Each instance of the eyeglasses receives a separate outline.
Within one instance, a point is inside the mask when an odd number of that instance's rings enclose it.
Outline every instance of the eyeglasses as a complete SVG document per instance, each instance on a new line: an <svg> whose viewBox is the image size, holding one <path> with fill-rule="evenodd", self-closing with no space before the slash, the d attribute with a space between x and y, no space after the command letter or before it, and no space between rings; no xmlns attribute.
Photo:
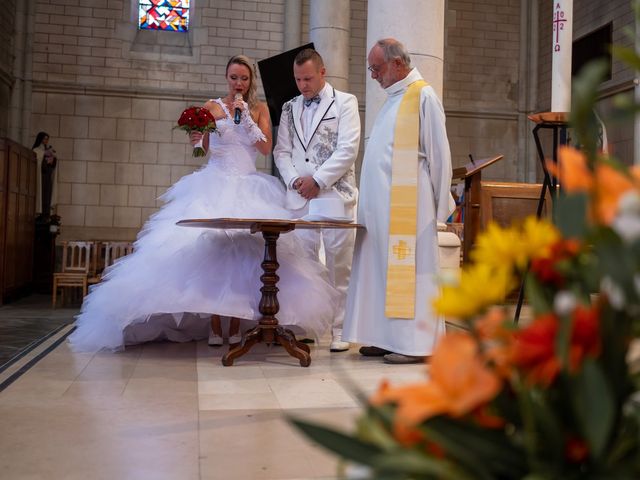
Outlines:
<svg viewBox="0 0 640 480"><path fill-rule="evenodd" d="M375 64L367 67L367 70L373 73L377 73L381 70L382 66L383 65L375 65Z"/></svg>

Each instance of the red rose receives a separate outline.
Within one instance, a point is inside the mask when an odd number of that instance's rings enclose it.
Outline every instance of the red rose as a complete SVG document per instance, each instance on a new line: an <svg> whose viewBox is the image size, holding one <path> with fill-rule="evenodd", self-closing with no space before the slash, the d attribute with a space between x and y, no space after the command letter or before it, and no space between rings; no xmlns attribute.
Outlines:
<svg viewBox="0 0 640 480"><path fill-rule="evenodd" d="M197 127L202 128L207 126L208 125L208 121L206 117L206 116L199 114L196 118L196 123Z"/></svg>

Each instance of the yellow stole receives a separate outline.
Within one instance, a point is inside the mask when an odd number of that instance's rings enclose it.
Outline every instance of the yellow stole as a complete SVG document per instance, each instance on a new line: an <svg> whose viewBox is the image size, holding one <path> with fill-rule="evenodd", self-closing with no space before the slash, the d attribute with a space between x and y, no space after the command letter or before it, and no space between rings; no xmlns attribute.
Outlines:
<svg viewBox="0 0 640 480"><path fill-rule="evenodd" d="M415 298L416 294L415 255L417 226L418 180L419 117L420 92L427 83L423 80L418 80L410 84L401 101L395 123L392 167L388 253L386 288L385 317L392 318L413 319L415 315Z"/></svg>

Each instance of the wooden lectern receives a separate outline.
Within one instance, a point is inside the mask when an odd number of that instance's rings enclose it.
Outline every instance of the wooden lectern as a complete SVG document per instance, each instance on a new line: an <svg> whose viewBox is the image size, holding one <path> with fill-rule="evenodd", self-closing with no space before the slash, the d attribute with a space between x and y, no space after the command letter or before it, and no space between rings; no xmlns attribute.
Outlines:
<svg viewBox="0 0 640 480"><path fill-rule="evenodd" d="M464 166L454 169L452 177L455 180L459 179L464 180L465 184L464 189L464 199L463 208L464 213L463 238L463 261L466 262L480 228L481 183L481 171L490 165L502 159L505 155L498 155L493 157L483 159L473 160Z"/></svg>

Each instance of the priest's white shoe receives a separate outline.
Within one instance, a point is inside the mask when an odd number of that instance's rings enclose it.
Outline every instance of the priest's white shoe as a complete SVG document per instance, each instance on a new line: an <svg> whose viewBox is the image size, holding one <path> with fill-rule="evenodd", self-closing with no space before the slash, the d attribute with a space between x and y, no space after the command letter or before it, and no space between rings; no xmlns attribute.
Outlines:
<svg viewBox="0 0 640 480"><path fill-rule="evenodd" d="M340 352L347 351L350 346L349 342L342 341L342 330L334 329L332 336L332 341L330 345L330 352Z"/></svg>

